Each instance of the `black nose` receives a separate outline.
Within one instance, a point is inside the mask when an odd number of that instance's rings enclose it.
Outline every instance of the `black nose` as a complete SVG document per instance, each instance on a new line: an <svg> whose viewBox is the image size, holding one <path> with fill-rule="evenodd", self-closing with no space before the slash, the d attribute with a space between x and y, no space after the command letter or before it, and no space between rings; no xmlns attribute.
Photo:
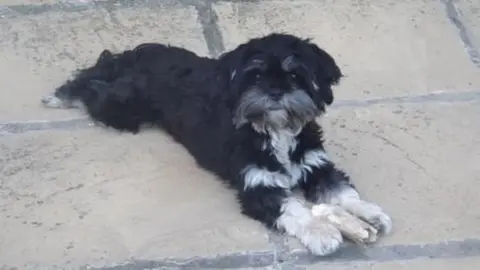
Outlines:
<svg viewBox="0 0 480 270"><path fill-rule="evenodd" d="M277 101L281 99L283 95L283 92L279 90L274 90L270 93L270 97L274 100Z"/></svg>

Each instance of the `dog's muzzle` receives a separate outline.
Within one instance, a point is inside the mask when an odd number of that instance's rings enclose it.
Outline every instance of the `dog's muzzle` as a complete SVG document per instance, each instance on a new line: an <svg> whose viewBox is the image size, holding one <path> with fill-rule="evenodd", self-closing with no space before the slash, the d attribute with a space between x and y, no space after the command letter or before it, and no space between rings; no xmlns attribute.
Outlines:
<svg viewBox="0 0 480 270"><path fill-rule="evenodd" d="M272 91L268 94L257 88L253 88L243 94L237 107L234 120L237 127L247 123L253 123L258 129L265 130L266 128L277 129L288 128L294 130L298 130L308 122L312 120L318 115L320 111L308 94L304 91L300 89L296 89L286 93Z"/></svg>

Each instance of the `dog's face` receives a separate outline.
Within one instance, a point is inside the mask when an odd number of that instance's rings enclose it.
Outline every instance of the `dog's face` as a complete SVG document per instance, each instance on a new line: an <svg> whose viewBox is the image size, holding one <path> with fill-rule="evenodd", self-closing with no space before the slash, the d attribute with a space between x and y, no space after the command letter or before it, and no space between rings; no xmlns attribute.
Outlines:
<svg viewBox="0 0 480 270"><path fill-rule="evenodd" d="M289 35L275 34L251 41L240 46L229 54L229 65L233 66L230 70L231 91L235 93L236 98L234 110L234 121L237 127L250 123L257 129L263 131L267 129L282 129L286 128L296 131L325 111L325 105L330 105L333 101L332 85L336 84L342 76L338 67L332 57L315 45L308 42Z"/></svg>

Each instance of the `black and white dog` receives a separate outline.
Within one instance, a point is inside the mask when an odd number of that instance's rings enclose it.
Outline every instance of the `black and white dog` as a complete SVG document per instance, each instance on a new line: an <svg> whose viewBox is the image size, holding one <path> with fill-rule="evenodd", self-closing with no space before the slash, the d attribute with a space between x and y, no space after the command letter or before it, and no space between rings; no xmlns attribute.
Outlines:
<svg viewBox="0 0 480 270"><path fill-rule="evenodd" d="M385 235L391 230L392 222L379 206L362 200L346 174L337 168L328 158L324 150L321 127L315 121L333 101L332 86L338 83L342 76L341 71L331 56L310 41L286 34L274 33L263 37L252 39L216 59L201 57L185 49L157 44L144 44L121 53L112 53L106 50L99 57L95 65L79 71L75 76L57 89L53 95L41 99L46 107L61 108L82 107L96 121L119 130L136 133L145 124L157 126L164 130L185 147L201 167L214 173L235 189L243 213L253 219L260 221L268 227L296 237L316 255L327 255L338 249L343 240L342 235L337 228L327 221L315 221L311 211L303 202L292 195L294 189L302 190L307 200L316 204L324 203L338 206L368 223Z"/></svg>

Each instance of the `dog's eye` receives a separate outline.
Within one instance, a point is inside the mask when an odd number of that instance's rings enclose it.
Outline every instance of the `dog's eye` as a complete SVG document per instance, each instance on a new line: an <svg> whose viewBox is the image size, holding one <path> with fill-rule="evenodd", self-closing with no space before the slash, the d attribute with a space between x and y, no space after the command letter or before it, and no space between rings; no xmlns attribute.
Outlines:
<svg viewBox="0 0 480 270"><path fill-rule="evenodd" d="M291 72L290 76L292 79L296 79L297 77L297 75L296 74L292 74Z"/></svg>
<svg viewBox="0 0 480 270"><path fill-rule="evenodd" d="M261 77L260 73L256 73L255 76L256 79L259 79Z"/></svg>

